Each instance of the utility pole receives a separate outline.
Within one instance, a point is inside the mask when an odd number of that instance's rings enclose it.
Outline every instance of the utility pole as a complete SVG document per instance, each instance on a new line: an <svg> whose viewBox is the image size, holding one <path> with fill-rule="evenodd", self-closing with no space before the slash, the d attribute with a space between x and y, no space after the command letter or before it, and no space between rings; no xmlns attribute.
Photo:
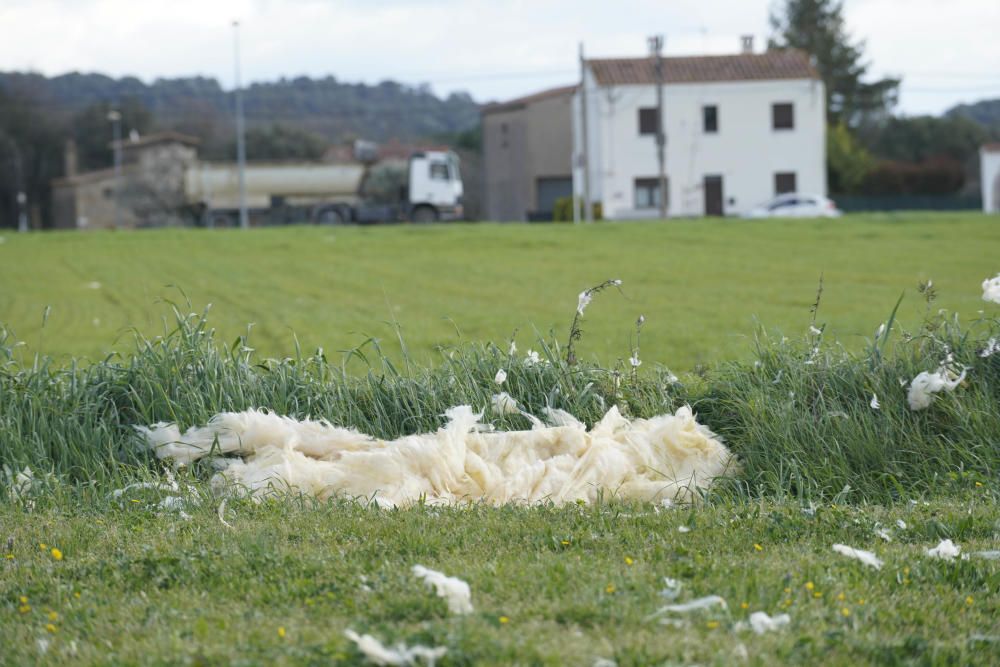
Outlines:
<svg viewBox="0 0 1000 667"><path fill-rule="evenodd" d="M122 149L121 126L122 114L116 109L111 109L107 115L107 119L112 123L113 141L114 169L114 183L115 217L114 225L115 229L120 229L122 225L121 203L122 159Z"/></svg>
<svg viewBox="0 0 1000 667"><path fill-rule="evenodd" d="M241 229L248 229L249 225L248 214L246 202L246 186L245 179L246 157L243 104L240 75L239 21L233 21L232 25L234 29L235 93L238 171L239 191L239 221Z"/></svg>
<svg viewBox="0 0 1000 667"><path fill-rule="evenodd" d="M582 145L580 156L583 170L583 204L584 210L583 217L586 222L593 222L593 216L590 193L590 179L588 117L586 77L586 65L582 41L579 46L579 57L581 72L580 92L581 106L581 123Z"/></svg>
<svg viewBox="0 0 1000 667"><path fill-rule="evenodd" d="M664 220L667 218L667 185L665 167L665 155L666 139L664 126L663 103L663 72L662 51L664 40L663 35L657 35L648 38L649 47L653 55L656 78L657 124L656 138L658 167L659 191L659 217Z"/></svg>

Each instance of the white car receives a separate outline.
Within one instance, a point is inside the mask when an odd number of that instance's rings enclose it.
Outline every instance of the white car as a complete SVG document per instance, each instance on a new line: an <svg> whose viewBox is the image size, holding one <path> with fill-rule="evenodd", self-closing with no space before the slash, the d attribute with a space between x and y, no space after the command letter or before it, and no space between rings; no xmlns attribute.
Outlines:
<svg viewBox="0 0 1000 667"><path fill-rule="evenodd" d="M796 193L787 193L778 196L767 202L752 209L743 216L749 218L784 217L805 218L828 217L840 217L842 213L829 198L819 195Z"/></svg>

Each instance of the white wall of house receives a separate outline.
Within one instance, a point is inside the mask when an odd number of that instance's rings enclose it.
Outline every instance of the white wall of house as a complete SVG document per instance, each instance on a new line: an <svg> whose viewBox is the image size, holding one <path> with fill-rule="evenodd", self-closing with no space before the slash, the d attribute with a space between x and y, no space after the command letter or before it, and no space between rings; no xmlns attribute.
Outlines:
<svg viewBox="0 0 1000 667"><path fill-rule="evenodd" d="M993 147L983 147L980 152L981 165L980 178L982 194L983 212L988 213L1000 213L1000 145Z"/></svg>
<svg viewBox="0 0 1000 667"><path fill-rule="evenodd" d="M746 81L664 85L664 103L669 216L696 216L705 215L704 176L722 176L724 214L739 215L775 195L775 173L795 173L796 191L826 195L825 136L825 97L821 80L793 80ZM637 207L635 179L656 179L658 174L655 134L639 134L639 109L656 107L655 85L597 86L589 71L586 78L587 94L591 200L601 202L606 219L657 218L657 207ZM772 129L772 107L774 103L792 103L794 111L794 129ZM703 106L714 105L717 109L718 132L706 133L703 127ZM579 92L574 100L574 146L581 146ZM582 192L582 169L575 170L576 192Z"/></svg>

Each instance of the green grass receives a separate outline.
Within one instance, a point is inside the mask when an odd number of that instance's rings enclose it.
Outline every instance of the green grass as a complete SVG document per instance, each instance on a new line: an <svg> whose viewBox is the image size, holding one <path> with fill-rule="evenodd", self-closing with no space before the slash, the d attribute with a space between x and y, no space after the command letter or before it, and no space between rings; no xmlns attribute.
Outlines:
<svg viewBox="0 0 1000 667"><path fill-rule="evenodd" d="M131 326L149 335L160 333L167 310L156 302L162 297L183 303L178 285L195 304L213 303L213 321L227 341L244 332L247 321L255 323L250 343L268 357L293 354L293 331L307 352L321 346L331 355L376 335L396 360L394 321L399 324L415 361L430 362L435 347L464 341L505 340L516 330L522 349L534 344L536 332L566 337L579 291L610 277L623 279L624 298L607 293L585 319L581 358L609 363L628 356L632 321L645 314L644 356L680 371L720 360L747 357L756 320L793 336L804 331L821 273L824 277L823 317L832 324L828 332L856 350L873 332L901 292L932 278L940 294L938 305L972 318L982 307L977 285L998 270L995 248L1000 247L1000 220L976 214L853 215L836 221L673 221L669 223L598 224L593 226L494 224L353 228L303 227L251 231L164 230L135 233L57 233L23 236L8 233L0 247L0 320L27 344L26 355L39 350L65 362L70 356L102 359L110 349L129 350ZM899 317L911 326L923 317L923 303L913 298L904 301Z"/></svg>
<svg viewBox="0 0 1000 667"><path fill-rule="evenodd" d="M659 664L994 665L1000 657L996 619L1000 616L1000 562L978 558L949 562L928 559L923 551L948 536L968 551L997 549L996 486L967 489L957 500L894 507L822 505L813 509L792 503L723 504L655 512L649 506L614 504L561 508L430 508L384 511L349 503L230 502L225 512L232 530L219 524L214 503L190 509L191 521L154 513L155 496L127 493L120 504L97 492L74 498L43 497L30 515L17 507L0 505L0 523L13 541L12 558L0 562L0 637L4 664L198 664L202 665L363 664L362 656L343 635L345 628L373 634L388 645L401 641L449 648L442 665L588 665L601 656L623 666ZM471 585L474 614L456 617L409 572L418 563L464 579ZM683 583L677 602L720 594L728 609L653 616L663 604L664 576ZM760 636L739 627L753 611L790 614L790 627ZM835 542L875 551L886 563L879 572L831 551ZM879 525L895 537L887 544L874 535ZM63 553L59 562L50 555L53 546ZM42 656L38 639L51 641ZM19 612L25 595L31 611Z"/></svg>

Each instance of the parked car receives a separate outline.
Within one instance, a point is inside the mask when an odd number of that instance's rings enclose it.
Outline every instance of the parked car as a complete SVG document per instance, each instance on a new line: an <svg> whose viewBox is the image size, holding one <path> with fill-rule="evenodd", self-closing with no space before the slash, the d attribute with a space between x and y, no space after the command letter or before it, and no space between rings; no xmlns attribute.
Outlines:
<svg viewBox="0 0 1000 667"><path fill-rule="evenodd" d="M806 218L813 217L840 217L842 213L830 199L824 196L798 193L787 193L778 196L752 209L743 216L748 218L787 217Z"/></svg>

